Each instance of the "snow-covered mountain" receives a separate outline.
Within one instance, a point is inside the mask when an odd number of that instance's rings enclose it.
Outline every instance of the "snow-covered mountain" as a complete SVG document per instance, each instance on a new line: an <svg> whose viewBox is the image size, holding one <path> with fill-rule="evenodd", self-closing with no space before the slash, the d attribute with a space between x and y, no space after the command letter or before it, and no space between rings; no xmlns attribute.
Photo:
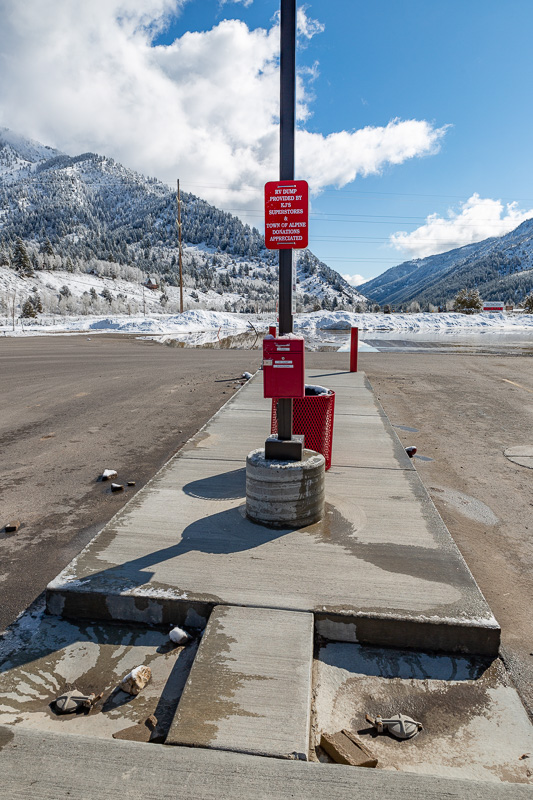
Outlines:
<svg viewBox="0 0 533 800"><path fill-rule="evenodd" d="M103 304L115 312L137 312L147 303L155 310L175 311L179 300L178 281L178 245L175 192L158 180L140 175L109 158L91 153L71 157L0 127L0 313L6 313L6 292L18 290L21 300L35 285L48 312L99 313ZM183 263L185 308L209 308L237 311L274 310L277 296L277 252L266 250L260 232L193 195L182 192L182 231L184 247ZM296 305L299 310L335 309L364 310L365 298L308 250L298 252ZM20 236L35 274L15 273L17 240ZM142 288L149 277L156 291ZM68 287L61 297L57 289L63 286Z"/></svg>
<svg viewBox="0 0 533 800"><path fill-rule="evenodd" d="M368 298L380 304L392 304L395 308L406 307L415 300L423 307L429 305L444 306L451 301L462 288L477 288L484 300L500 300L514 304L518 303L533 290L533 218L524 222L512 231L501 237L494 237L440 254L405 262L388 270L376 278L364 284L360 288Z"/></svg>

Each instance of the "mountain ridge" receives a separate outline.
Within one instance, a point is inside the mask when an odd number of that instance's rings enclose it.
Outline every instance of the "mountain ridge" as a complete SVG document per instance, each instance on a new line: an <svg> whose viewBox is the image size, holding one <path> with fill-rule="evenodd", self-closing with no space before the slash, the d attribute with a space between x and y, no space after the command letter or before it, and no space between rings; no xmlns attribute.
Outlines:
<svg viewBox="0 0 533 800"><path fill-rule="evenodd" d="M155 273L167 296L178 283L178 245L175 192L155 178L148 178L103 155L88 153L70 156L1 127L0 132L0 265L11 265L17 236L25 243L36 271L59 270L103 273L115 270L118 278L130 273L126 268L139 271L135 279ZM261 234L232 215L217 208L191 193L182 192L183 267L186 303L188 307L220 307L220 302L209 293L224 297L223 309L260 311L274 308L277 294L277 253L265 249ZM365 306L365 298L339 275L306 249L298 254L296 301L302 310L312 310L315 306L352 309Z"/></svg>
<svg viewBox="0 0 533 800"><path fill-rule="evenodd" d="M533 219L528 219L503 236L495 236L442 253L419 259L409 260L389 269L376 278L357 287L370 299L381 304L391 304L395 307L404 306L416 301L423 306L444 306L450 303L461 288L477 288L485 300L508 300L514 304L521 302L533 288Z"/></svg>

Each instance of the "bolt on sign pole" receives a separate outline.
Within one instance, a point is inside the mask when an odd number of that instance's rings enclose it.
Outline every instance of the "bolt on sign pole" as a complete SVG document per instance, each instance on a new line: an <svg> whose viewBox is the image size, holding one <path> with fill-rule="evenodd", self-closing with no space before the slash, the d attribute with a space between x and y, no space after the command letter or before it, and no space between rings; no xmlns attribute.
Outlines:
<svg viewBox="0 0 533 800"><path fill-rule="evenodd" d="M183 284L182 261L182 235L181 212L180 182L178 178L177 183L177 221L178 237L179 253L178 257L179 263L179 272L180 294L180 313L183 313Z"/></svg>
<svg viewBox="0 0 533 800"><path fill-rule="evenodd" d="M294 180L295 99L296 66L295 61L296 39L296 0L281 0L280 31L280 180ZM279 336L293 332L292 303L292 273L293 253L292 249L279 249ZM278 402L277 412L278 420L278 439L289 441L292 437L292 399L283 399Z"/></svg>

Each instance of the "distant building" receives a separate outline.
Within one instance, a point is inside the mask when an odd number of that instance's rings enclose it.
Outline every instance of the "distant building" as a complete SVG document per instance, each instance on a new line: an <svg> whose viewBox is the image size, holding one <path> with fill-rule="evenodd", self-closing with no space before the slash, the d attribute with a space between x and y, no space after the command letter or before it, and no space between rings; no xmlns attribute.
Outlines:
<svg viewBox="0 0 533 800"><path fill-rule="evenodd" d="M483 312L502 312L506 310L505 305L503 301L484 301L483 306Z"/></svg>
<svg viewBox="0 0 533 800"><path fill-rule="evenodd" d="M149 276L143 285L147 288L148 288L152 290L157 290L159 287L159 285L153 276Z"/></svg>

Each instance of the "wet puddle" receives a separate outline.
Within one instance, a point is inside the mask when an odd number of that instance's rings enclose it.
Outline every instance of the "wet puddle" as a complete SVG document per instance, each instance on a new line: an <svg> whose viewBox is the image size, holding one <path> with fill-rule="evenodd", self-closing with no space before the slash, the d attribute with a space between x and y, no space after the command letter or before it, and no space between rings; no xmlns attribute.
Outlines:
<svg viewBox="0 0 533 800"><path fill-rule="evenodd" d="M415 332L368 331L360 330L360 351L427 353L427 352L480 353L510 355L533 355L532 339L530 333L502 332L492 332L460 333L445 331L439 333ZM177 334L138 337L161 343L171 347L217 349L261 349L266 330L253 329L227 335L220 330L201 331ZM314 330L310 332L304 332L306 350L313 352L348 352L350 341L350 330ZM409 431L413 429L396 426Z"/></svg>

